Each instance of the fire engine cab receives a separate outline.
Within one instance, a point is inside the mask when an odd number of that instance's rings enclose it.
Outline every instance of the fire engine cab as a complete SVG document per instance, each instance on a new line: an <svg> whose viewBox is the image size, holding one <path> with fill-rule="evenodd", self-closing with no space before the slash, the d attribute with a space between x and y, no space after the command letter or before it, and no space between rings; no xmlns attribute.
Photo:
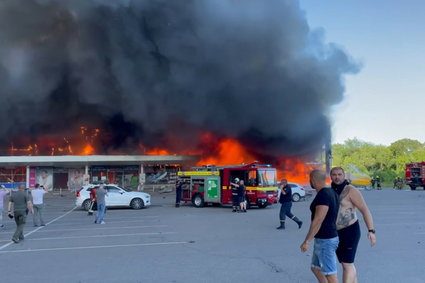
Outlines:
<svg viewBox="0 0 425 283"><path fill-rule="evenodd" d="M264 165L255 163L238 165L222 166L207 165L199 167L195 167L190 171L182 171L178 172L178 180L183 183L182 188L182 201L188 202L192 202L194 206L199 207L210 204L232 204L232 192L230 183L236 178L244 181L246 188L247 206L255 205L261 208L265 208L270 204L276 203L278 193L278 189L276 179L276 169L268 165Z"/></svg>
<svg viewBox="0 0 425 283"><path fill-rule="evenodd" d="M416 188L422 186L425 190L425 161L421 162L414 162L406 164L405 172L406 184L409 185L412 190L416 190Z"/></svg>

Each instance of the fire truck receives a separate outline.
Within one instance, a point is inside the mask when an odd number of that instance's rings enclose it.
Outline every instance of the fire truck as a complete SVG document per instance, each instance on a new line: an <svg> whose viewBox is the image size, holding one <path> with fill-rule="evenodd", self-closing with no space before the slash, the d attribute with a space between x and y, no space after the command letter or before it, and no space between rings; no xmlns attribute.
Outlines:
<svg viewBox="0 0 425 283"><path fill-rule="evenodd" d="M236 177L244 181L246 188L247 206L257 205L260 208L264 208L271 204L276 203L278 192L276 177L276 169L268 165L253 163L249 164L220 166L209 165L198 167L194 167L189 171L182 171L178 172L178 180L183 183L182 188L182 201L187 202L192 202L195 207L202 207L209 204L222 205L232 204L232 196L231 183Z"/></svg>
<svg viewBox="0 0 425 283"><path fill-rule="evenodd" d="M405 173L406 184L409 185L412 190L416 190L417 187L423 187L425 190L425 161L421 162L414 162L406 164Z"/></svg>

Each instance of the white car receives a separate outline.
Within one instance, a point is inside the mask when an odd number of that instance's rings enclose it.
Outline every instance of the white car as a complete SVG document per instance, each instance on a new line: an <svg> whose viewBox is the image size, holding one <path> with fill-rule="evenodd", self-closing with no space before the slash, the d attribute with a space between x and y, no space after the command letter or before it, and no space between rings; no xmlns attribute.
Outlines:
<svg viewBox="0 0 425 283"><path fill-rule="evenodd" d="M151 197L149 194L142 192L134 192L124 188L111 184L105 185L107 191L107 195L105 198L106 207L130 207L134 209L140 209L151 205ZM86 185L76 192L76 206L80 207L88 211L90 207L90 192L91 190L99 187L99 185Z"/></svg>
<svg viewBox="0 0 425 283"><path fill-rule="evenodd" d="M294 202L298 202L299 201L306 196L306 191L304 187L299 184L295 183L289 183L288 181L288 185L291 187L292 193L292 199Z"/></svg>
<svg viewBox="0 0 425 283"><path fill-rule="evenodd" d="M299 201L306 196L306 191L304 187L296 183L294 183L288 182L288 186L291 188L292 192L292 200L293 202L297 202ZM280 189L279 191L277 201L279 200L280 194Z"/></svg>

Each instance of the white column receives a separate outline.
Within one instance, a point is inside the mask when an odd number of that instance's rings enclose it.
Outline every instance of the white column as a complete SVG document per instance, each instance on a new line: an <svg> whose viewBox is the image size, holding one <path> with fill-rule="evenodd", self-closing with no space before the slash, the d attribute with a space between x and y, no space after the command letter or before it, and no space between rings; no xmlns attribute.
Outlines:
<svg viewBox="0 0 425 283"><path fill-rule="evenodd" d="M144 172L144 168L143 164L140 164L139 180L138 191L142 191L144 190L145 176Z"/></svg>
<svg viewBox="0 0 425 283"><path fill-rule="evenodd" d="M90 183L89 168L88 164L86 164L85 167L84 181L84 185L86 185Z"/></svg>
<svg viewBox="0 0 425 283"><path fill-rule="evenodd" d="M29 188L30 180L30 166L26 166L26 188Z"/></svg>

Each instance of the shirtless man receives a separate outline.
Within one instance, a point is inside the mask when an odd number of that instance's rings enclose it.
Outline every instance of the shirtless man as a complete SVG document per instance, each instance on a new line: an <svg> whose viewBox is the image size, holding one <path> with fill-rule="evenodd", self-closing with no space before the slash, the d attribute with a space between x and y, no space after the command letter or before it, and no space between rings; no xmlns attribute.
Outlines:
<svg viewBox="0 0 425 283"><path fill-rule="evenodd" d="M360 192L345 179L345 171L340 167L333 167L330 173L332 184L332 188L336 191L339 196L339 208L336 225L339 238L339 244L336 251L339 262L342 264L343 270L343 283L358 283L357 279L356 270L354 264L354 260L360 236L360 228L356 212L357 208L361 213L368 230L368 236L371 246L374 246L376 242L375 231L372 216Z"/></svg>

